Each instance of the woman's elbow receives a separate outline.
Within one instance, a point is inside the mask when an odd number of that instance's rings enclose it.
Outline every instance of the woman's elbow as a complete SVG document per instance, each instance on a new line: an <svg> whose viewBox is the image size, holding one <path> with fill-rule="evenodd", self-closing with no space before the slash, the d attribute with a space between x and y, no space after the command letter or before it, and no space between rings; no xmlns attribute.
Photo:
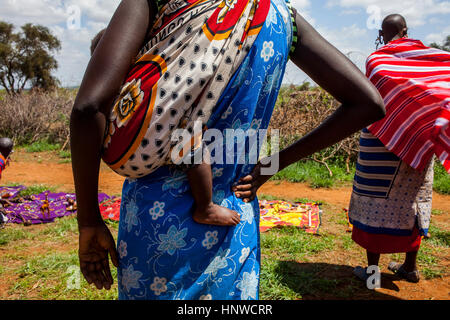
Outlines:
<svg viewBox="0 0 450 320"><path fill-rule="evenodd" d="M96 128L101 124L98 122L99 118L99 109L97 105L91 103L81 104L75 103L72 109L70 117L70 133L72 138L79 135L83 136L87 132L97 131Z"/></svg>
<svg viewBox="0 0 450 320"><path fill-rule="evenodd" d="M371 123L378 121L385 117L386 113L385 105L383 100L380 94L376 89L375 86L367 96L367 100L365 103Z"/></svg>
<svg viewBox="0 0 450 320"><path fill-rule="evenodd" d="M70 120L71 124L73 124L81 121L81 122L94 118L99 111L99 110L98 106L94 103L78 103L76 102L73 107L72 110Z"/></svg>

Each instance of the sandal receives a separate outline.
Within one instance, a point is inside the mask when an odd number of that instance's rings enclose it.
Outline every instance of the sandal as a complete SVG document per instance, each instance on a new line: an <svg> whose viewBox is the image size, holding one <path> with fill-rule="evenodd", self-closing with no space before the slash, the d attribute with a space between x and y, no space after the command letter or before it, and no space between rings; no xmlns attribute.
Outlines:
<svg viewBox="0 0 450 320"><path fill-rule="evenodd" d="M364 268L360 266L354 267L353 274L361 280L365 282L367 282L368 279L370 275L367 274L367 268Z"/></svg>
<svg viewBox="0 0 450 320"><path fill-rule="evenodd" d="M401 278L407 280L408 282L417 283L420 281L420 275L418 270L413 270L415 271L409 272L405 271L402 264L395 262L391 262L388 267L388 269Z"/></svg>

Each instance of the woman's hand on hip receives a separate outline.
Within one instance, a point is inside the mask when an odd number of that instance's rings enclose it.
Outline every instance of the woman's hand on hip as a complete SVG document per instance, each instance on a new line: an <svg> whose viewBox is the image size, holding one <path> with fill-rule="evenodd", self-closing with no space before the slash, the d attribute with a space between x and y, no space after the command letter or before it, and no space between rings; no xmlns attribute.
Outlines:
<svg viewBox="0 0 450 320"><path fill-rule="evenodd" d="M262 172L265 167L270 167L270 161L265 161L263 160L257 164L250 175L248 175L240 179L236 184L232 186L232 191L235 193L236 197L241 199L247 203L252 201L256 198L258 189L272 177L272 175L266 175ZM269 163L268 165L261 164L263 163Z"/></svg>
<svg viewBox="0 0 450 320"><path fill-rule="evenodd" d="M114 281L111 274L109 262L109 254L115 267L118 267L118 257L114 239L111 233L105 224L103 223L96 226L89 226L79 227L79 254L80 268L83 275L89 284L94 283L98 290L105 288L105 289L109 290Z"/></svg>

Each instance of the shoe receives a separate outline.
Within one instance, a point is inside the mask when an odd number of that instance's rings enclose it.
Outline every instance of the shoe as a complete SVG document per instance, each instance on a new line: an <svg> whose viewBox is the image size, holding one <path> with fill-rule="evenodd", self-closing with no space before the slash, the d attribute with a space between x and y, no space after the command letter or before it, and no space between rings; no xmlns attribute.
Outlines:
<svg viewBox="0 0 450 320"><path fill-rule="evenodd" d="M370 275L367 274L367 268L364 268L360 266L354 267L353 274L361 280L365 282L366 282Z"/></svg>
<svg viewBox="0 0 450 320"><path fill-rule="evenodd" d="M388 269L401 278L406 280L409 282L414 283L418 283L420 280L420 275L418 270L413 270L415 271L409 272L405 271L402 264L395 262L391 262L388 267Z"/></svg>

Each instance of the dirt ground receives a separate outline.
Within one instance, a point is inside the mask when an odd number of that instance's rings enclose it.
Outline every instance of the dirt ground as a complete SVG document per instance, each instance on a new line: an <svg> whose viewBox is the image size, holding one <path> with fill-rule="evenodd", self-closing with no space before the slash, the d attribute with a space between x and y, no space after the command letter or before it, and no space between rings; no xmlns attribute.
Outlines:
<svg viewBox="0 0 450 320"><path fill-rule="evenodd" d="M12 164L4 173L1 181L2 185L13 183L28 185L42 184L55 187L60 191L74 192L73 177L70 163L62 163L56 154L42 153L27 154L18 152L14 155ZM333 213L341 211L348 206L351 193L351 187L345 187L329 189L311 189L305 184L282 182L269 182L260 189L260 194L268 195L286 199L309 199L325 203L323 218L323 229L330 233L339 235L346 231L344 226L333 223ZM447 271L444 277L430 280L423 280L418 284L411 284L405 281L401 281L386 273L386 267L382 267L383 277L382 289L377 290L380 299L450 299L450 276ZM351 250L346 251L342 250L325 254L318 260L313 262L331 266L326 271L335 273L338 278L341 273L351 272L351 268L364 262L364 250ZM433 209L441 211L439 215L433 216L433 222L443 230L450 230L450 196L446 195L435 194L433 198ZM117 195L121 193L123 178L114 173L106 167L102 165L99 184L100 191L112 195ZM449 250L443 253L443 265L449 271L450 259ZM382 257L381 265L386 266L389 262L386 257ZM367 298L374 297L368 293Z"/></svg>

